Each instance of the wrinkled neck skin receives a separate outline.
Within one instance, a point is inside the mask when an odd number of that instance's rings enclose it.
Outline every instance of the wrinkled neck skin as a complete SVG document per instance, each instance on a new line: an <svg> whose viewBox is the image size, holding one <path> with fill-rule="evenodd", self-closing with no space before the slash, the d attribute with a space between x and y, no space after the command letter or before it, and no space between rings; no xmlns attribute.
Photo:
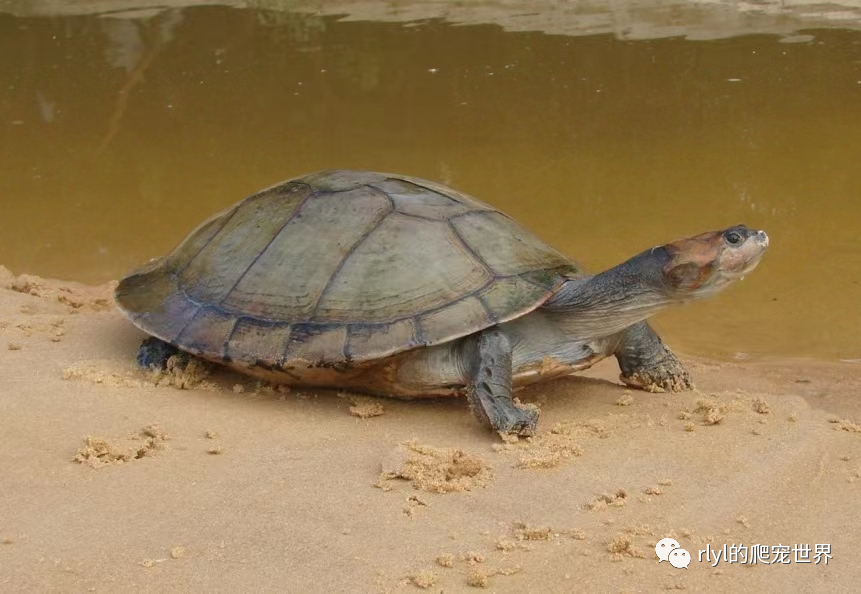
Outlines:
<svg viewBox="0 0 861 594"><path fill-rule="evenodd" d="M671 257L663 247L656 247L646 251L617 266L598 275L571 280L564 284L557 292L541 309L572 340L586 341L613 335L649 317L669 305L684 302L694 297L685 298L677 295L671 296L665 289L662 269Z"/></svg>

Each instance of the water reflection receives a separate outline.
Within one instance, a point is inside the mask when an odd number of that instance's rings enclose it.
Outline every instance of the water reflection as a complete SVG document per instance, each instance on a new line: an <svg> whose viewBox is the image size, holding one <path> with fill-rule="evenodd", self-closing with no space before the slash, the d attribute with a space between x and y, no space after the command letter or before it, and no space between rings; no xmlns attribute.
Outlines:
<svg viewBox="0 0 861 594"><path fill-rule="evenodd" d="M436 21L413 24L341 22L331 17L276 11L199 8L166 10L143 18L0 18L0 205L0 262L16 271L93 281L115 278L135 263L165 252L202 218L257 189L293 175L335 166L395 171L444 181L500 207L594 270L612 266L643 248L681 236L740 222L767 229L774 242L761 267L742 284L716 300L659 317L665 336L684 350L732 356L736 352L858 358L858 320L861 207L861 33L833 30L808 31L789 44L770 34L704 42L669 39L630 42L604 35L573 38L532 33L508 33L495 26L456 27Z"/></svg>
<svg viewBox="0 0 861 594"><path fill-rule="evenodd" d="M127 107L130 93L143 81L144 74L161 51L168 47L173 40L176 27L183 21L181 10L169 10L160 13L155 17L146 21L110 18L101 20L102 28L107 40L105 51L105 60L115 68L125 70L127 77L124 85L117 92L117 100L109 122L108 130L95 152L98 157L107 149L118 130ZM143 37L148 38L145 44Z"/></svg>

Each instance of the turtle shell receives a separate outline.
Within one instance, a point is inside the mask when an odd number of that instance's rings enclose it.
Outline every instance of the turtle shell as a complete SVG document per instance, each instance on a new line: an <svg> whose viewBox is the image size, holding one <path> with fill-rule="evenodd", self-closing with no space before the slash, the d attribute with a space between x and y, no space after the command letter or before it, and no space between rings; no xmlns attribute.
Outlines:
<svg viewBox="0 0 861 594"><path fill-rule="evenodd" d="M578 266L504 214L475 199L438 184L415 178L367 172L335 170L320 172L278 184L253 195L204 222L167 256L153 261L121 280L115 291L117 304L140 329L177 347L215 361L235 362L285 369L301 366L342 366L379 359L409 349L443 343L523 315L538 307L567 279L581 274Z"/></svg>

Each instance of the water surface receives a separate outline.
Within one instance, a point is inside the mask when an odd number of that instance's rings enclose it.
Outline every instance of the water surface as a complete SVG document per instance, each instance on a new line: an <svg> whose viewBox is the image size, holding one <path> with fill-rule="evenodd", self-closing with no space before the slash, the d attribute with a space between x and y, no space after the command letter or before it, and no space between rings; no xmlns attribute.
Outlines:
<svg viewBox="0 0 861 594"><path fill-rule="evenodd" d="M861 299L861 32L835 30L806 31L790 43L775 34L692 42L681 38L628 41L609 35L573 37L503 31L499 26L454 26L435 20L412 23L343 22L334 17L212 7L167 10L138 19L79 16L29 18L0 16L0 262L15 271L95 282L117 278L133 265L166 252L203 218L262 187L296 175L329 167L360 168L403 173L442 181L498 206L594 271L609 267L648 247L686 235L742 222L769 231L773 244L756 273L717 299L661 314L655 322L667 341L684 351L717 356L799 355L823 358L861 358L859 303Z"/></svg>

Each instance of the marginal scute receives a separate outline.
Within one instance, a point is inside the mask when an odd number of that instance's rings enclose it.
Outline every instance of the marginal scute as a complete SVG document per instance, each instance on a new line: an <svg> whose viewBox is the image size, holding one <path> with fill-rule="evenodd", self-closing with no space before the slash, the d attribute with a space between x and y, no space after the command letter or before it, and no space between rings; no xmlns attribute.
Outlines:
<svg viewBox="0 0 861 594"><path fill-rule="evenodd" d="M262 322L251 318L239 318L224 348L224 356L231 360L252 364L262 363L272 367L280 366L283 362L283 353L290 340L291 328L288 324L275 324Z"/></svg>
<svg viewBox="0 0 861 594"><path fill-rule="evenodd" d="M369 353L374 353L375 358L402 350L404 346L417 346L415 323L413 319L406 319L389 324L356 324L348 326L348 340L345 354L354 362L366 360Z"/></svg>
<svg viewBox="0 0 861 594"><path fill-rule="evenodd" d="M213 307L201 307L177 337L177 342L181 343L189 350L199 354L206 353L218 353L223 354L229 337L236 322L236 318Z"/></svg>
<svg viewBox="0 0 861 594"><path fill-rule="evenodd" d="M198 311L199 306L188 300L186 296L176 291L162 300L158 307L139 315L134 321L144 326L154 328L154 335L167 342L173 342Z"/></svg>
<svg viewBox="0 0 861 594"><path fill-rule="evenodd" d="M344 349L347 338L347 327L342 325L337 326L315 325L297 325L293 329L293 333L284 355L284 359L287 365L304 363L310 365L334 365L345 361Z"/></svg>
<svg viewBox="0 0 861 594"><path fill-rule="evenodd" d="M178 290L173 275L165 273L164 267L165 259L150 262L122 280L115 291L115 300L139 327L160 339L169 342L173 341L194 316L200 307Z"/></svg>
<svg viewBox="0 0 861 594"><path fill-rule="evenodd" d="M417 321L421 330L422 341L431 344L441 342L446 339L450 339L474 333L476 328L486 328L494 323L478 298L473 296L462 299L436 311L418 317Z"/></svg>
<svg viewBox="0 0 861 594"><path fill-rule="evenodd" d="M170 274L165 272L164 267L165 260L161 258L149 262L126 277L119 283L115 291L115 299L129 315L145 314L163 309L165 300L177 291L175 280Z"/></svg>

